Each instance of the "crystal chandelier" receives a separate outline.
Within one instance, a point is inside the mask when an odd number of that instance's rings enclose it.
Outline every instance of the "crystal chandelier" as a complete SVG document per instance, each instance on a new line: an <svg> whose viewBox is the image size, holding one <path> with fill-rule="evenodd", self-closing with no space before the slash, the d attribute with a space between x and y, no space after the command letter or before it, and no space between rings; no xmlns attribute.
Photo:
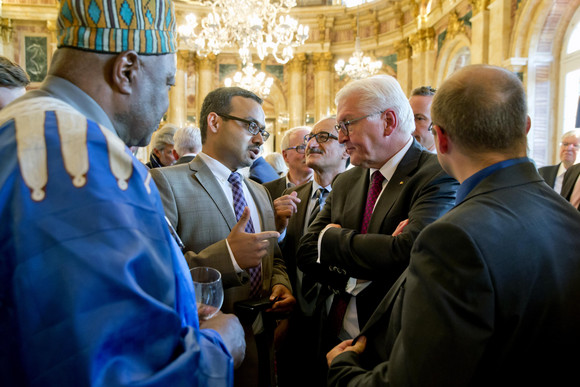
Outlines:
<svg viewBox="0 0 580 387"><path fill-rule="evenodd" d="M224 82L227 87L233 86L234 85L251 91L263 98L266 98L269 94L274 81L272 77L266 77L265 72L260 72L256 75L258 71L253 65L252 63L247 63L243 68L241 72L236 72L233 78L226 78Z"/></svg>
<svg viewBox="0 0 580 387"><path fill-rule="evenodd" d="M383 63L380 60L374 61L369 57L364 55L360 47L359 29L358 22L358 15L357 18L357 35L355 41L355 51L348 61L348 63L341 59L335 64L335 70L339 76L348 75L352 80L366 78L378 72L381 68Z"/></svg>
<svg viewBox="0 0 580 387"><path fill-rule="evenodd" d="M186 25L179 26L178 31L180 36L189 47L203 57L211 53L216 55L228 47L237 47L243 64L251 62L251 49L255 49L261 60L271 54L278 63L285 64L293 57L295 47L302 45L308 37L309 28L298 24L297 20L289 16L290 9L297 5L295 0L280 0L274 3L269 0L202 0L201 4L211 8L211 12L202 20L200 29L195 15L191 14L186 16Z"/></svg>

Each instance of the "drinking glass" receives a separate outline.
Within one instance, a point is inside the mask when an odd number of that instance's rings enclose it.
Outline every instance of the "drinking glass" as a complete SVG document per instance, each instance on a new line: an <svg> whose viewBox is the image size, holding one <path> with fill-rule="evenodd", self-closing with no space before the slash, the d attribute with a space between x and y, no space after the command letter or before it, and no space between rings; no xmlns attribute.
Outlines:
<svg viewBox="0 0 580 387"><path fill-rule="evenodd" d="M196 298L197 309L199 319L203 320L207 320L214 316L221 308L223 301L223 290L221 278L221 273L216 269L209 267L197 267L190 270L193 281Z"/></svg>

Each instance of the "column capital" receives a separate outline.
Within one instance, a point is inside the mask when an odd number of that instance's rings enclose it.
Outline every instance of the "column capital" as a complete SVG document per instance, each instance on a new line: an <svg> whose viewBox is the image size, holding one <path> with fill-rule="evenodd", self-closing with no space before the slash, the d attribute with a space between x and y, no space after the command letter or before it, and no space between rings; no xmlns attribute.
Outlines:
<svg viewBox="0 0 580 387"><path fill-rule="evenodd" d="M303 72L304 72L304 68L306 60L306 54L304 53L298 53L287 64L290 71Z"/></svg>
<svg viewBox="0 0 580 387"><path fill-rule="evenodd" d="M332 66L332 60L334 56L332 53L328 52L318 53L320 52L316 52L314 53L313 54L313 59L315 67L315 71L330 71Z"/></svg>
<svg viewBox="0 0 580 387"><path fill-rule="evenodd" d="M409 37L409 43L412 48L412 54L429 51L434 49L435 43L435 32L433 28L427 28L419 30L414 34Z"/></svg>
<svg viewBox="0 0 580 387"><path fill-rule="evenodd" d="M473 12L473 16L474 16L483 11L487 10L487 8L490 2L490 0L468 0L471 5Z"/></svg>
<svg viewBox="0 0 580 387"><path fill-rule="evenodd" d="M215 70L216 62L216 57L217 56L212 53L211 53L205 57L201 57L196 55L196 64L199 70Z"/></svg>
<svg viewBox="0 0 580 387"><path fill-rule="evenodd" d="M406 38L402 40L395 44L394 48L397 54L397 59L398 61L405 60L409 59L411 57L412 53L412 49L410 44L409 43L409 38Z"/></svg>
<svg viewBox="0 0 580 387"><path fill-rule="evenodd" d="M12 25L12 19L0 17L0 35L4 43L7 44L11 42L14 29Z"/></svg>

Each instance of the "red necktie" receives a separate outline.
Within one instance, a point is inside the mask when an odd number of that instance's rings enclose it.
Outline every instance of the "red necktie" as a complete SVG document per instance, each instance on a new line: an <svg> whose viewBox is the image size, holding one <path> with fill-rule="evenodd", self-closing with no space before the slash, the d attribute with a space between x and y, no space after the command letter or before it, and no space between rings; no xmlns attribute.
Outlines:
<svg viewBox="0 0 580 387"><path fill-rule="evenodd" d="M385 178L378 169L373 173L372 178L372 182L368 192L364 214L362 222L361 227L360 233L367 233L368 227L372 214L376 201L382 189L382 184Z"/></svg>

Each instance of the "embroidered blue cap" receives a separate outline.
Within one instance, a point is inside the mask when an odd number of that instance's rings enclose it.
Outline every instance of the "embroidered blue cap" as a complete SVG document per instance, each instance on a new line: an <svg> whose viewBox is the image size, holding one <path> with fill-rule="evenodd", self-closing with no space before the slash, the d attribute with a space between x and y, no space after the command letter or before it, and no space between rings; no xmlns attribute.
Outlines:
<svg viewBox="0 0 580 387"><path fill-rule="evenodd" d="M173 2L169 0L60 0L60 4L57 23L58 35L58 47L72 47L96 52L117 53L129 50L134 50L141 54L159 54L174 53L176 49L176 29Z"/></svg>

